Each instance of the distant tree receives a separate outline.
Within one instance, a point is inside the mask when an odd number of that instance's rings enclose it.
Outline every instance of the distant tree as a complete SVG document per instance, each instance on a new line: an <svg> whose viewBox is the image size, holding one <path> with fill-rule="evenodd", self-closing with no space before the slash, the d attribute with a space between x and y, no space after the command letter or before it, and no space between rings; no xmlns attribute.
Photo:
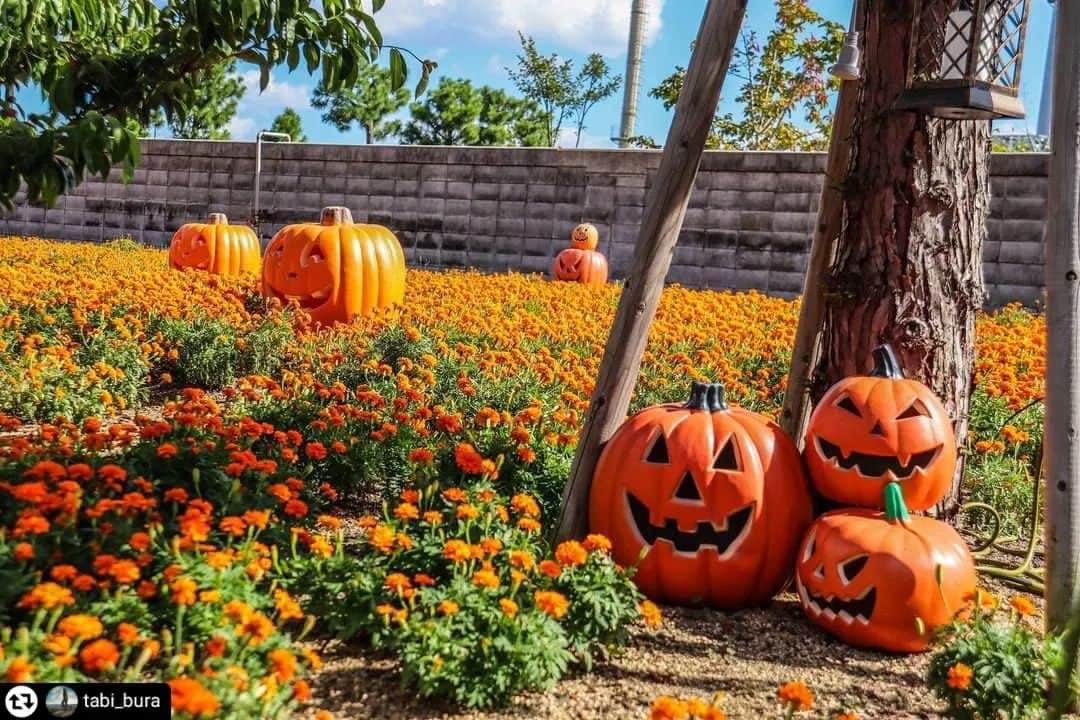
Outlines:
<svg viewBox="0 0 1080 720"><path fill-rule="evenodd" d="M486 86L474 87L469 80L443 77L436 88L429 91L423 101L413 103L410 107L411 119L403 124L400 134L401 141L406 144L446 145L539 146L545 143L546 122L544 112L535 102L509 96L504 91Z"/></svg>
<svg viewBox="0 0 1080 720"><path fill-rule="evenodd" d="M612 75L610 66L601 55L594 53L588 56L584 65L575 79L574 92L574 102L571 108L571 119L575 122L576 132L575 148L580 146L581 136L585 127L586 116L597 103L615 94L622 85L622 76Z"/></svg>
<svg viewBox="0 0 1080 720"><path fill-rule="evenodd" d="M369 65L360 70L356 83L350 87L329 91L321 81L317 87L312 98L312 106L325 111L321 118L342 132L347 132L356 124L364 130L366 144L394 135L400 127L397 122L388 122L387 118L405 105L411 94L403 87L393 88L391 71L374 65Z"/></svg>
<svg viewBox="0 0 1080 720"><path fill-rule="evenodd" d="M302 129L301 119L298 113L291 107L286 107L273 121L269 129L271 132L284 133L288 134L291 138L292 142L306 142L307 138Z"/></svg>
<svg viewBox="0 0 1080 720"><path fill-rule="evenodd" d="M211 139L224 140L229 139L228 125L235 115L239 100L245 95L246 88L242 79L235 70L235 61L230 61L212 66L201 71L197 80L193 83L194 97L191 109L183 115L174 115L168 125L174 137L185 139Z"/></svg>
<svg viewBox="0 0 1080 720"><path fill-rule="evenodd" d="M776 0L776 23L762 47L754 31L743 32L728 74L742 82L736 101L741 107L739 113L722 113L714 119L707 147L715 149L770 150L819 150L826 147L831 123L829 92L837 87L839 81L827 74L827 66L837 55L843 42L843 28L839 24L828 21L809 7L807 0ZM673 108L684 83L685 67L680 67L649 92L650 96L661 100L667 110Z"/></svg>
<svg viewBox="0 0 1080 720"><path fill-rule="evenodd" d="M182 128L208 125L183 120L206 106L199 90L207 71L234 60L258 67L261 90L266 88L276 67L296 70L302 63L308 73L320 72L329 91L354 85L360 70L386 57L393 87L402 87L408 75L407 51L384 44L372 12L384 5L383 0L321 0L198 2L187 0L127 0L118 3L95 0L2 0L0 8L0 116L0 207L10 208L22 187L29 202L49 205L82 182L87 174L105 176L118 166L129 179L140 159L139 132L153 125L153 112L160 111ZM23 108L21 89L40 90L46 109ZM421 67L415 94L422 94L435 63L414 58Z"/></svg>
<svg viewBox="0 0 1080 720"><path fill-rule="evenodd" d="M536 102L542 109L546 118L545 127L545 144L552 147L558 142L564 123L570 121L576 129L576 145L580 143L587 115L596 103L614 94L621 85L621 76L612 76L607 62L598 54L589 55L581 70L575 76L573 60L561 58L557 53L543 55L537 50L534 38L518 33L522 49L516 68L508 68L509 76L525 98Z"/></svg>

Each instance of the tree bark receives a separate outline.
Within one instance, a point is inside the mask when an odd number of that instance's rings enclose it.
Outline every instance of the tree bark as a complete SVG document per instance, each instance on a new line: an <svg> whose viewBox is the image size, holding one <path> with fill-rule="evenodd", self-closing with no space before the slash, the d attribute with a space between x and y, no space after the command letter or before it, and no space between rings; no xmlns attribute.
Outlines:
<svg viewBox="0 0 1080 720"><path fill-rule="evenodd" d="M827 277L822 353L810 389L815 402L831 384L845 376L866 373L872 365L872 348L884 342L892 343L908 376L922 380L941 397L953 420L958 442L962 445L967 433L970 396L973 384L975 319L983 301L981 253L989 202L989 123L984 121L949 121L891 109L903 90L913 15L913 0L888 0L870 5L865 25L865 64L853 135L852 162L844 193L845 227L839 238L836 257ZM958 508L963 464L961 458L950 492L936 508L937 516L951 518ZM948 5L951 0L931 0Z"/></svg>

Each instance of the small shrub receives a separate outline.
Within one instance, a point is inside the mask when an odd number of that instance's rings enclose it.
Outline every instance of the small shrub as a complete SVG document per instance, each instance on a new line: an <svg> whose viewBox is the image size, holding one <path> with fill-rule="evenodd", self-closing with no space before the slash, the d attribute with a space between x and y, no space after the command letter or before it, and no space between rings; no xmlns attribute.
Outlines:
<svg viewBox="0 0 1080 720"><path fill-rule="evenodd" d="M1034 605L1025 597L1014 597L1007 621L1002 622L998 612L996 599L979 591L971 608L939 632L939 648L932 658L928 673L928 682L933 692L946 703L945 716L957 720L991 720L1002 717L1018 720L1040 717L1045 706L1045 691L1062 659L1061 643L1055 638L1044 638L1025 622L1025 617L1035 612Z"/></svg>

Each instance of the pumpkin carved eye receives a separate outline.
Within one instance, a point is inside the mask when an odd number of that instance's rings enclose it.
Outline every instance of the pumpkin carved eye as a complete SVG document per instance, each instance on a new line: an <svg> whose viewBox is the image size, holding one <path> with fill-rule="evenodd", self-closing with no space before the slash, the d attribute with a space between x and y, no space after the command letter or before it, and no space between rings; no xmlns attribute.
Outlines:
<svg viewBox="0 0 1080 720"><path fill-rule="evenodd" d="M739 471L740 469L734 438L730 436L728 440L717 456L713 464L713 469L725 471Z"/></svg>
<svg viewBox="0 0 1080 720"><path fill-rule="evenodd" d="M320 247L317 246L310 251L308 258L309 263L321 263L325 261L325 256L322 251Z"/></svg>
<svg viewBox="0 0 1080 720"><path fill-rule="evenodd" d="M924 404L920 400L916 399L907 409L897 416L897 420L928 416L929 412Z"/></svg>
<svg viewBox="0 0 1080 720"><path fill-rule="evenodd" d="M840 577L845 585L851 583L855 578L865 567L869 559L869 555L861 555L841 563L838 569Z"/></svg>
<svg viewBox="0 0 1080 720"><path fill-rule="evenodd" d="M659 433L656 439L652 445L645 458L645 462L655 464L669 464L670 462L666 441L663 434Z"/></svg>
<svg viewBox="0 0 1080 720"><path fill-rule="evenodd" d="M836 407L840 408L858 417L862 417L862 415L858 408L849 396L845 396L836 403Z"/></svg>

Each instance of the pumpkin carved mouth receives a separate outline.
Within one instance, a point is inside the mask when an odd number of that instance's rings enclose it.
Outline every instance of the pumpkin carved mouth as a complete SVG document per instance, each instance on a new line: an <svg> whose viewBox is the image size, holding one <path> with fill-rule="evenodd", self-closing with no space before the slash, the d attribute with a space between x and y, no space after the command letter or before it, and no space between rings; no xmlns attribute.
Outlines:
<svg viewBox="0 0 1080 720"><path fill-rule="evenodd" d="M676 519L668 518L662 527L651 524L649 507L630 492L626 492L626 499L637 529L645 543L651 546L658 540L665 540L680 552L695 553L705 546L713 546L721 558L736 550L746 536L750 527L754 508L753 503L737 510L728 515L722 528L718 528L711 522L698 522L696 530L689 532L679 531Z"/></svg>
<svg viewBox="0 0 1080 720"><path fill-rule="evenodd" d="M925 470L933 461L941 450L941 446L919 453L911 455L907 464L902 464L896 456L892 456L853 452L845 458L840 447L817 436L816 440L819 452L824 459L833 461L838 467L847 470L855 470L864 477L879 478L890 472L898 481L909 477L917 470Z"/></svg>
<svg viewBox="0 0 1080 720"><path fill-rule="evenodd" d="M286 301L295 301L301 308L306 310L318 307L324 304L329 298L331 287L329 286L321 290L316 291L306 295L286 295Z"/></svg>
<svg viewBox="0 0 1080 720"><path fill-rule="evenodd" d="M852 599L843 599L834 595L824 596L813 593L797 578L798 590L804 606L808 608L816 615L821 615L830 620L838 619L849 625L856 621L864 625L869 624L876 604L876 587L869 587L861 593L859 597Z"/></svg>

